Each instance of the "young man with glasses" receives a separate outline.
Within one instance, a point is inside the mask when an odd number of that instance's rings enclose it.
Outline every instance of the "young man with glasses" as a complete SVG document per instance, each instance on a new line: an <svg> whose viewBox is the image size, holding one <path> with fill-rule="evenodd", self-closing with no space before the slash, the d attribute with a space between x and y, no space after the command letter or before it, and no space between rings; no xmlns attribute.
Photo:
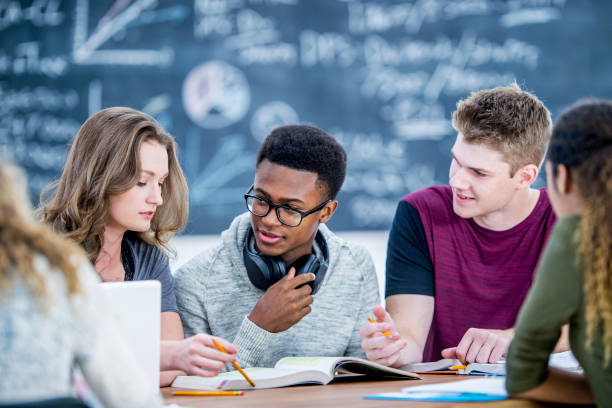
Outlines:
<svg viewBox="0 0 612 408"><path fill-rule="evenodd" d="M346 153L340 144L322 130L311 125L277 127L267 138L258 153L254 183L244 196L248 212L237 217L222 235L222 242L217 246L197 256L176 272L175 285L178 306L186 334L203 332L229 339L238 347L238 362L245 366L272 366L281 358L287 356L364 356L358 328L368 319L368 313L379 301L377 278L371 257L364 248L346 242L336 236L324 225L336 211L338 204L335 198L343 183L346 170Z"/></svg>

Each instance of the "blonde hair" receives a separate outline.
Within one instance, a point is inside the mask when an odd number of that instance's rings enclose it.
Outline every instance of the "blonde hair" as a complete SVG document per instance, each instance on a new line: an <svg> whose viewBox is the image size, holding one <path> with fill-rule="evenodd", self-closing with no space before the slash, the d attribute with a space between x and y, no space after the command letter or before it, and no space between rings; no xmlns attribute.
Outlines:
<svg viewBox="0 0 612 408"><path fill-rule="evenodd" d="M582 213L580 227L576 232L575 238L578 244L578 261L583 270L586 317L587 347L591 346L600 324L603 332L603 343L605 350L605 361L608 365L612 358L612 211L609 206L612 201L612 126L612 102L599 100L584 100L561 115L554 127L548 157L553 166L556 175L556 164L563 164L568 168L572 184L576 186L582 205Z"/></svg>
<svg viewBox="0 0 612 408"><path fill-rule="evenodd" d="M99 111L86 120L75 137L60 179L48 186L41 194L41 207L39 208L43 221L51 225L55 231L62 233L83 246L91 262L95 262L102 247L104 230L109 208L109 196L125 192L136 184L140 176L141 165L139 155L141 144L146 141L154 141L165 147L168 155L169 174L165 181L162 192L163 204L157 208L149 231L138 233L142 240L167 252L167 243L174 234L182 230L186 224L188 212L188 188L176 154L177 147L173 137L164 131L154 119L142 112L127 107L114 107ZM52 195L48 201L43 200L46 194Z"/></svg>
<svg viewBox="0 0 612 408"><path fill-rule="evenodd" d="M48 303L51 294L47 293L43 277L36 269L34 263L34 256L38 254L45 256L51 266L56 268L65 275L69 293L73 294L80 291L80 286L77 271L78 267L75 263L79 258L84 259L83 251L76 244L56 235L48 226L36 222L31 215L31 209L25 189L25 179L16 168L0 163L0 222L0 291L4 294L10 291L12 283L12 274L15 269L23 281L37 297Z"/></svg>
<svg viewBox="0 0 612 408"><path fill-rule="evenodd" d="M457 103L457 108L452 117L452 123L455 130L462 133L466 142L476 144L483 144L501 153L506 161L510 164L510 176L512 176L522 167L529 164L540 166L545 155L550 135L552 123L550 113L540 100L534 94L521 90L517 83L507 86L473 92L467 99L461 100Z"/></svg>

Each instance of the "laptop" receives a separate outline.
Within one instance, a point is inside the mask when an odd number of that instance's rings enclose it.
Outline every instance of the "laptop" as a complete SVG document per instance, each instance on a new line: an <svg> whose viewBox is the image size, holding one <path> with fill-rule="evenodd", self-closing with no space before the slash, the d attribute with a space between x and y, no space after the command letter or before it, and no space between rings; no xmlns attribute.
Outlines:
<svg viewBox="0 0 612 408"><path fill-rule="evenodd" d="M106 298L119 332L126 342L137 361L141 366L152 389L159 388L161 317L161 285L159 281L153 280L146 281L110 282L101 283L102 292Z"/></svg>

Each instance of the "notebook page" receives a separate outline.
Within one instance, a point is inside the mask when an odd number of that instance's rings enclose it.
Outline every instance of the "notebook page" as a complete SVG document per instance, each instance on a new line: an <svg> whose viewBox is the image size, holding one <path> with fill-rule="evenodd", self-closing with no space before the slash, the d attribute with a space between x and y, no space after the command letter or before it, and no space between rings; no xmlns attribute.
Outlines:
<svg viewBox="0 0 612 408"><path fill-rule="evenodd" d="M402 389L402 393L419 392L441 392L464 393L479 393L493 395L507 396L507 392L505 388L505 379L502 377L486 377L484 378L472 379L457 381L408 387Z"/></svg>

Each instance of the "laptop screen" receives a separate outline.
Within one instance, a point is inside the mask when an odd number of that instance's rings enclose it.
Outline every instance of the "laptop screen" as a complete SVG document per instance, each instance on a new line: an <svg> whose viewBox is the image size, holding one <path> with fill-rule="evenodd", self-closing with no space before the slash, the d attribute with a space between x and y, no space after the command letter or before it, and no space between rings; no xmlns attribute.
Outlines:
<svg viewBox="0 0 612 408"><path fill-rule="evenodd" d="M151 280L149 281L112 282L101 283L102 291L106 298L113 317L113 321L141 367L151 385L155 388L159 387L160 354L161 290L161 285L159 281Z"/></svg>

